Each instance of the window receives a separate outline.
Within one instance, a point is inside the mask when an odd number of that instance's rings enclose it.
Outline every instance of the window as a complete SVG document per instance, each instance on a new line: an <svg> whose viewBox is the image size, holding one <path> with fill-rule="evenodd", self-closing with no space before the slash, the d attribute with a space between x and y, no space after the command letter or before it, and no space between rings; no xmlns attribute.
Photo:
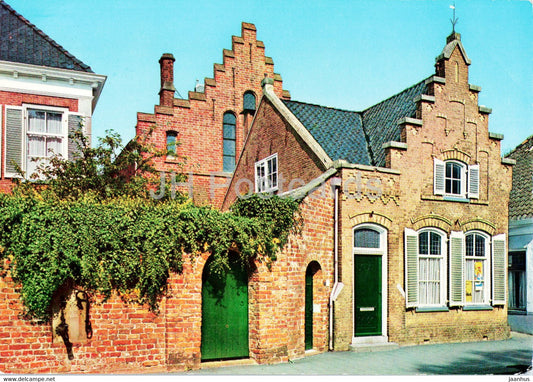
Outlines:
<svg viewBox="0 0 533 382"><path fill-rule="evenodd" d="M443 161L436 159L434 161L434 194L459 198L479 198L479 165L467 165L461 162L453 160Z"/></svg>
<svg viewBox="0 0 533 382"><path fill-rule="evenodd" d="M508 281L509 289L509 309L526 311L526 251L509 252L509 277Z"/></svg>
<svg viewBox="0 0 533 382"><path fill-rule="evenodd" d="M354 231L354 248L380 248L380 233L374 230L375 229L365 228L358 229Z"/></svg>
<svg viewBox="0 0 533 382"><path fill-rule="evenodd" d="M489 239L484 235L477 232L473 232L466 235L465 273L465 303L470 304L489 304L490 272L488 261L488 247Z"/></svg>
<svg viewBox="0 0 533 382"><path fill-rule="evenodd" d="M223 117L223 171L228 172L233 172L235 168L236 146L236 119L234 114L230 112L226 112Z"/></svg>
<svg viewBox="0 0 533 382"><path fill-rule="evenodd" d="M405 279L406 307L444 306L447 298L449 307L461 306L466 310L473 305L484 307L490 305L505 305L506 265L506 250L505 233L491 237L482 231L470 231L466 233L459 231L452 231L449 238L449 251L447 255L445 234L439 230L433 229L423 229L418 232L405 228Z"/></svg>
<svg viewBox="0 0 533 382"><path fill-rule="evenodd" d="M278 167L277 154L275 154L255 163L255 180L256 192L267 192L276 191L278 188Z"/></svg>
<svg viewBox="0 0 533 382"><path fill-rule="evenodd" d="M409 285L407 289L409 299L412 299L413 306L444 306L446 301L446 240L443 232L435 229L424 229L418 232L410 230L409 237L406 232L406 244L406 262L409 273L408 277Z"/></svg>
<svg viewBox="0 0 533 382"><path fill-rule="evenodd" d="M244 93L243 100L243 110L245 111L249 111L254 112L256 109L256 98L254 94L250 91L248 91Z"/></svg>
<svg viewBox="0 0 533 382"><path fill-rule="evenodd" d="M173 131L167 131L166 136L166 142L167 156L172 157L176 156L177 148L177 132Z"/></svg>
<svg viewBox="0 0 533 382"><path fill-rule="evenodd" d="M26 173L29 178L34 173L40 165L45 165L53 155L61 155L65 156L65 146L66 137L63 120L63 113L55 111L32 109L27 108L26 165Z"/></svg>

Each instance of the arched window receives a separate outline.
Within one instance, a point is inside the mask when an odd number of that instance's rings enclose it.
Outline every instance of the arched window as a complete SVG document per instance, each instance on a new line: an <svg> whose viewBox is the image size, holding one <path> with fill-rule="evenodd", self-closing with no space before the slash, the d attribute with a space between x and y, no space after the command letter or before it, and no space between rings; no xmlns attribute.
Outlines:
<svg viewBox="0 0 533 382"><path fill-rule="evenodd" d="M472 231L465 234L466 249L465 258L465 304L488 304L489 300L490 281L489 250L489 240L488 236L478 231Z"/></svg>
<svg viewBox="0 0 533 382"><path fill-rule="evenodd" d="M246 91L244 94L243 99L243 109L244 111L248 111L255 112L256 108L256 98L254 94L250 91Z"/></svg>
<svg viewBox="0 0 533 382"><path fill-rule="evenodd" d="M235 115L231 112L226 112L223 117L223 171L228 172L233 172L235 168L236 146L236 120Z"/></svg>
<svg viewBox="0 0 533 382"><path fill-rule="evenodd" d="M419 300L418 302L420 306L441 306L445 305L446 297L446 272L445 257L446 253L445 246L446 240L444 234L439 231L432 229L426 229L418 232L418 294Z"/></svg>
<svg viewBox="0 0 533 382"><path fill-rule="evenodd" d="M173 157L176 155L177 149L177 132L173 131L167 131L166 136L166 142L167 156Z"/></svg>

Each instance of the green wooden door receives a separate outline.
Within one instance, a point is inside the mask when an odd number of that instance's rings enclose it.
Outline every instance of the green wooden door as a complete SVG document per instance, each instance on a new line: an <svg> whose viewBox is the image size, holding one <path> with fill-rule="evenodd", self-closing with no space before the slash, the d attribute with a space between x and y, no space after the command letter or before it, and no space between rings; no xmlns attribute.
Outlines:
<svg viewBox="0 0 533 382"><path fill-rule="evenodd" d="M305 350L313 349L313 275L309 266L306 271L305 286Z"/></svg>
<svg viewBox="0 0 533 382"><path fill-rule="evenodd" d="M247 272L234 258L230 258L231 269L223 277L209 271L209 261L205 267L203 275L202 298L202 325L201 352L202 360L209 360L239 358L245 358L249 356L248 334L248 303Z"/></svg>
<svg viewBox="0 0 533 382"><path fill-rule="evenodd" d="M382 335L382 283L381 256L361 255L356 255L354 258L354 278L355 282L354 291L355 298L354 327L354 336L373 336Z"/></svg>

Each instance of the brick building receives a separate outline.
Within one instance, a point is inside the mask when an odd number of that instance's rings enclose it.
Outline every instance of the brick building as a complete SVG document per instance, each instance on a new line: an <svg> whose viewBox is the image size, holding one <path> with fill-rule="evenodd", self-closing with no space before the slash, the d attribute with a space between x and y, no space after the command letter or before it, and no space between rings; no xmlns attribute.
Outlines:
<svg viewBox="0 0 533 382"><path fill-rule="evenodd" d="M329 349L340 350L360 347L508 338L509 332L506 303L507 204L511 187L512 160L501 158L500 143L503 136L488 131L489 108L478 105L479 86L468 83L469 60L458 33L453 32L447 39L445 47L436 59L435 73L409 88L361 112L342 110L279 98L273 90L271 79L264 79L263 96L222 207L227 209L236 197L251 192L270 192L302 199L306 229L300 237L294 237L272 268L271 294L291 290L287 305L298 308L290 324L299 330L287 344L289 354L303 354L304 348L324 349L329 336ZM324 328L315 321L329 322L328 335L324 336ZM320 290L306 290L306 284L310 274L309 283ZM296 271L294 275L286 274L287 267ZM320 274L320 280L314 280L313 274Z"/></svg>
<svg viewBox="0 0 533 382"><path fill-rule="evenodd" d="M91 135L91 117L107 77L93 73L92 69L72 55L4 2L0 2L0 191L7 192L11 189L13 178L19 176L16 170L18 165L29 178L38 164L46 161L52 154L59 154L65 157L71 156L75 146L68 141L68 135L71 130L77 127L82 119L86 134Z"/></svg>
<svg viewBox="0 0 533 382"><path fill-rule="evenodd" d="M214 64L213 78L205 78L203 85L197 84L194 91L189 91L187 99L175 98L174 77L174 56L169 53L163 54L159 61L161 74L160 101L154 108L154 113L137 113L136 136L160 150L168 149L169 155L156 159L155 166L157 170L167 172L185 172L192 187L194 201L198 204L210 204L220 207L250 124L254 116L261 90L261 81L266 75L274 79L274 90L280 98L290 99L289 92L282 89L282 80L279 74L274 73L274 64L272 58L265 56L265 45L256 39L256 29L253 24L243 23L241 36L232 36L232 50L223 49L223 64Z"/></svg>

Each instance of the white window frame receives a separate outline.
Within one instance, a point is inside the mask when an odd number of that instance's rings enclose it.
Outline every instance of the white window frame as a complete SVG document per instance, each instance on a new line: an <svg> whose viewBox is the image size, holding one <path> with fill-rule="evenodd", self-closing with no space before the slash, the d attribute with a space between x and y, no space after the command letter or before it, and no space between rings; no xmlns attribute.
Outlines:
<svg viewBox="0 0 533 382"><path fill-rule="evenodd" d="M416 231L417 235L417 257L418 277L417 284L419 292L418 293L418 300L417 307L425 308L426 307L445 307L447 304L447 292L448 288L447 284L448 280L447 267L447 236L445 232L439 229L432 227L425 227ZM440 277L439 284L440 282L440 302L433 304L421 304L420 285L421 280L420 269L420 259L439 259L440 261L439 271ZM428 243L429 249L431 244L431 233L435 233L440 237L441 241L440 255L420 254L419 238L421 233L428 233Z"/></svg>
<svg viewBox="0 0 533 382"><path fill-rule="evenodd" d="M464 306L471 306L481 305L485 306L491 304L492 278L493 277L491 257L491 247L492 237L483 231L475 230L465 232L465 235L463 271L464 288ZM483 302L466 301L466 296L467 266L468 260L479 260L483 261ZM474 256L467 256L466 238L471 235L478 235L484 238L484 257ZM474 284L474 280L472 280L472 294L474 291L475 286ZM474 244L475 246L475 239Z"/></svg>
<svg viewBox="0 0 533 382"><path fill-rule="evenodd" d="M32 174L27 174L29 160L28 155L28 136L33 133L29 131L29 123L28 110L34 110L47 112L60 113L62 117L61 122L61 134L52 134L51 136L61 137L61 147L58 153L54 155L59 155L64 158L68 158L68 108L55 107L42 105L27 104L23 104L23 147L23 169L28 180ZM48 133L40 133L36 135L48 136Z"/></svg>
<svg viewBox="0 0 533 382"><path fill-rule="evenodd" d="M467 165L466 163L452 159L443 161L436 158L434 160L434 174L433 178L434 186L434 194L451 198L472 199L479 199L480 177L480 171L479 164ZM460 176L459 180L460 184L460 193L456 194L450 192L446 192L446 180L451 178L446 177L446 170L447 164L456 164L460 166Z"/></svg>
<svg viewBox="0 0 533 382"><path fill-rule="evenodd" d="M382 280L382 285L381 289L382 297L381 305L382 311L382 336L373 336L370 338L380 337L383 342L388 342L388 336L387 324L388 320L388 307L387 303L388 299L388 276L388 259L387 242L388 230L380 225L369 223L364 223L353 227L352 234L352 259L358 255L372 255L381 256ZM380 247L378 248L355 247L355 231L361 229L370 229L379 232ZM355 281L352 284L352 322L354 321L355 315L355 289ZM352 332L352 343L366 342L370 337L354 337L355 328ZM352 265L352 275L355 275L354 269L355 265L355 261Z"/></svg>
<svg viewBox="0 0 533 382"><path fill-rule="evenodd" d="M262 160L256 162L254 167L255 171L255 193L269 192L273 192L278 190L279 173L279 169L278 154L276 153L269 156ZM275 165L276 170L269 173L268 170L269 167L268 164L274 162L275 160L276 167ZM273 175L275 175L276 182L272 182Z"/></svg>

